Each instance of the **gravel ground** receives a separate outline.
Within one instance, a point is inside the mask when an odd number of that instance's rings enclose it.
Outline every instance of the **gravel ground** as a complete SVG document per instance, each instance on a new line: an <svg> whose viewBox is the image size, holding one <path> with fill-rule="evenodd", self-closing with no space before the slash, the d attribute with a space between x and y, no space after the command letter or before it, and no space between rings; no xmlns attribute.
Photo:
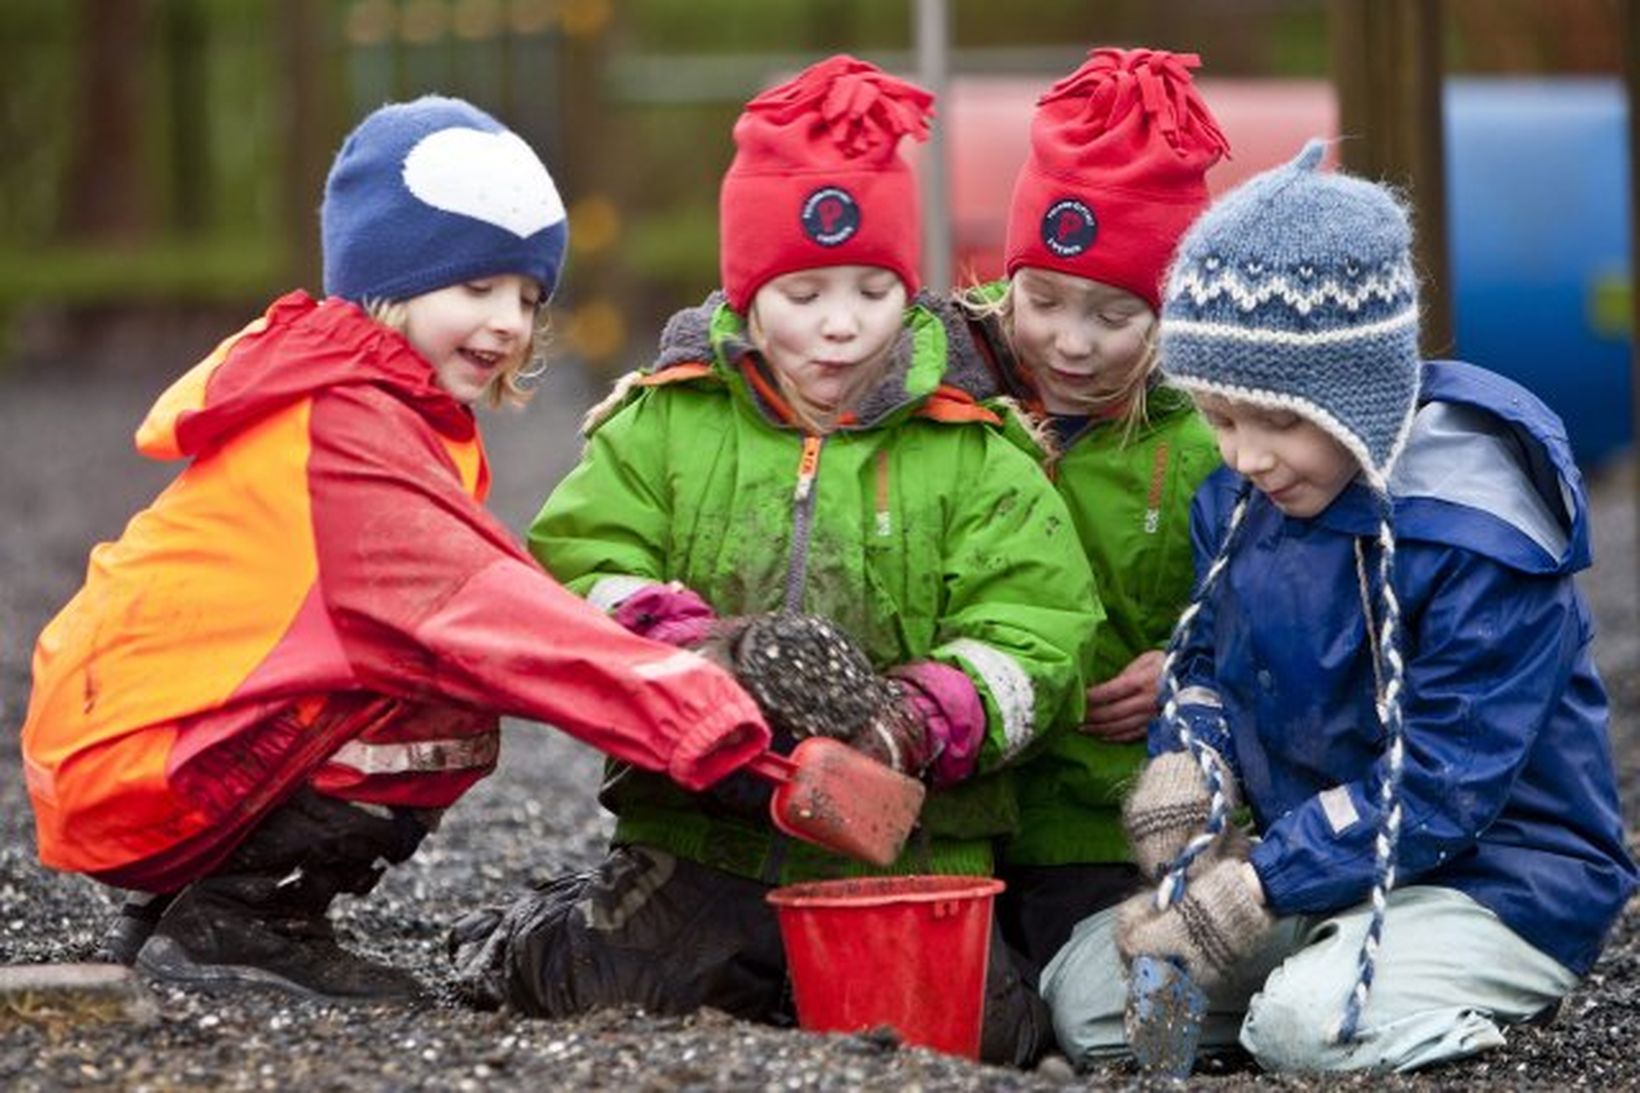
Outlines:
<svg viewBox="0 0 1640 1093"><path fill-rule="evenodd" d="M365 900L341 900L334 916L350 944L415 972L436 990L439 1000L419 1007L335 1007L265 995L218 999L155 988L160 1017L146 1025L92 1020L0 1023L0 1088L28 1090L93 1087L145 1089L530 1089L546 1086L632 1090L880 1088L970 1090L1133 1087L1135 1076L1121 1066L1080 1078L979 1066L869 1036L821 1036L749 1025L709 1012L678 1019L607 1012L565 1023L467 1011L450 1000L442 949L443 930L463 911L595 858L609 827L591 796L599 773L595 754L559 734L521 723L507 726L500 770L453 809L441 831ZM10 514L0 535L0 943L0 965L88 960L113 904L97 885L39 867L14 734L26 706L29 650L40 627L78 585L90 545L118 534L123 521L170 476L132 453L128 437L164 380L130 366L70 373L55 360L0 375L0 509ZM1228 1089L1349 1089L1640 1088L1640 909L1625 914L1601 963L1551 1026L1514 1031L1504 1050L1407 1078L1263 1076L1238 1057L1210 1062L1191 1084ZM1599 617L1601 663L1615 700L1614 731L1634 844L1640 807L1640 633L1633 469L1620 467L1594 481L1598 564L1585 585ZM596 393L573 369L551 374L528 412L488 417L485 425L497 476L492 507L518 528L577 454L576 421Z"/></svg>

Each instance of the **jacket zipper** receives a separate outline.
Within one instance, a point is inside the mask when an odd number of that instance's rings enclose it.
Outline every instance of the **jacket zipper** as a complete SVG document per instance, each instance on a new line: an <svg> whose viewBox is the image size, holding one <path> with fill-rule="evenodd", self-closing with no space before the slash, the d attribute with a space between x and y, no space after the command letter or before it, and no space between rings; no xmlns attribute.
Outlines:
<svg viewBox="0 0 1640 1093"><path fill-rule="evenodd" d="M801 612L806 582L807 557L811 538L815 481L824 437L805 434L801 451L793 503L793 528L783 610L788 613Z"/></svg>

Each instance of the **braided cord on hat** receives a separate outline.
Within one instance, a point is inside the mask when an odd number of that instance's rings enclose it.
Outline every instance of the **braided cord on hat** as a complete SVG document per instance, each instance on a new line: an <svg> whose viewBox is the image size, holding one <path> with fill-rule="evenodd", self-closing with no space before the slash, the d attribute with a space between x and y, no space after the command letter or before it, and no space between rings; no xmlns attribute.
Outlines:
<svg viewBox="0 0 1640 1093"><path fill-rule="evenodd" d="M1375 706L1386 735L1385 766L1379 793L1380 814L1375 844L1375 865L1371 917L1358 957L1357 979L1349 995L1337 1029L1336 1041L1342 1045L1357 1039L1362 1014L1374 980L1384 925L1388 894L1394 889L1402 812L1400 788L1404 771L1404 728L1401 704L1405 665L1399 650L1400 605L1393 587L1395 544L1390 518L1390 498L1380 494L1382 508L1379 538L1382 621L1379 639L1374 650L1376 675L1379 682ZM1374 620L1366 620L1370 632Z"/></svg>
<svg viewBox="0 0 1640 1093"><path fill-rule="evenodd" d="M1178 712L1180 689L1176 668L1178 658L1190 635L1190 630L1206 599L1213 591L1228 565L1231 547L1245 516L1251 498L1252 484L1244 479L1233 505L1219 549L1204 575L1195 595L1176 623L1161 670L1165 697L1162 712L1163 721L1172 726L1201 769L1209 791L1209 814L1203 830L1191 839L1166 870L1157 888L1156 907L1160 911L1178 902L1185 894L1187 869L1214 841L1224 830L1229 808L1223 782L1222 762L1209 747L1198 739L1186 720Z"/></svg>

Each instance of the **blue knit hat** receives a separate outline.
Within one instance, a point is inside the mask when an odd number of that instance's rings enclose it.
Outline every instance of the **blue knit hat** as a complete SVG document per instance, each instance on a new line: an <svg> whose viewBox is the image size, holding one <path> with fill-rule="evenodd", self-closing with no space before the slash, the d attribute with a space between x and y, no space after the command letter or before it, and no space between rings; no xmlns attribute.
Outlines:
<svg viewBox="0 0 1640 1093"><path fill-rule="evenodd" d="M1294 411L1333 435L1358 459L1369 482L1381 492L1409 431L1419 389L1418 287L1410 256L1411 230L1403 206L1384 188L1361 179L1317 170L1325 146L1312 140L1291 163L1251 178L1211 206L1182 239L1164 293L1159 336L1161 367L1179 387Z"/></svg>
<svg viewBox="0 0 1640 1093"><path fill-rule="evenodd" d="M505 274L531 276L550 295L557 281L567 239L565 211L555 185L542 162L521 138L478 108L458 99L426 96L411 102L383 106L365 118L345 140L328 176L321 214L325 293L354 301L406 299L470 279Z"/></svg>

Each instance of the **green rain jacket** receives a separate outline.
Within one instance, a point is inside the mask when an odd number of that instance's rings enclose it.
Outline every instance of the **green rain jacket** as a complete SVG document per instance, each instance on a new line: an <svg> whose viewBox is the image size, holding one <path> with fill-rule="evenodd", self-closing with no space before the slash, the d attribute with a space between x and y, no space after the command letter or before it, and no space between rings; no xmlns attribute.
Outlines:
<svg viewBox="0 0 1640 1093"><path fill-rule="evenodd" d="M1145 650L1165 648L1180 611L1188 604L1194 580L1189 524L1190 505L1197 487L1221 462L1215 438L1184 393L1159 384L1148 391L1147 422L1129 436L1123 422L1093 422L1056 452L1050 444L1038 448L1042 466L1067 504L1096 579L1106 618L1096 635L1089 684L1110 680ZM1008 863L1030 867L1131 861L1120 817L1120 804L1145 757L1146 743L1114 744L1083 735L1070 720L1053 728L1042 751L1012 772L1019 796L1020 832L1007 843ZM994 319L969 321L969 335L991 366L993 383L1028 408L1035 402ZM1005 282L983 288L991 296L1005 290Z"/></svg>
<svg viewBox="0 0 1640 1093"><path fill-rule="evenodd" d="M590 416L584 458L550 496L529 532L530 550L567 586L608 610L650 582L678 581L702 595L721 616L798 609L831 617L857 639L879 670L918 659L935 659L967 673L987 711L986 736L974 778L928 797L919 831L892 872L991 873L992 842L1016 829L1015 798L1000 768L1024 754L1050 726L1076 721L1083 707L1083 674L1101 615L1088 567L1063 502L1002 429L1003 419L948 383L947 344L965 351L949 368L982 374L985 367L965 335L949 342L943 321L921 305L909 308L890 372L857 410L858 421L819 439L784 423L765 368L745 337L744 320L716 295L669 321L655 368L627 380ZM860 872L853 863L776 834L763 813L727 810L711 795L690 795L663 778L613 764L601 799L618 817L615 841L645 843L739 875L776 883Z"/></svg>

